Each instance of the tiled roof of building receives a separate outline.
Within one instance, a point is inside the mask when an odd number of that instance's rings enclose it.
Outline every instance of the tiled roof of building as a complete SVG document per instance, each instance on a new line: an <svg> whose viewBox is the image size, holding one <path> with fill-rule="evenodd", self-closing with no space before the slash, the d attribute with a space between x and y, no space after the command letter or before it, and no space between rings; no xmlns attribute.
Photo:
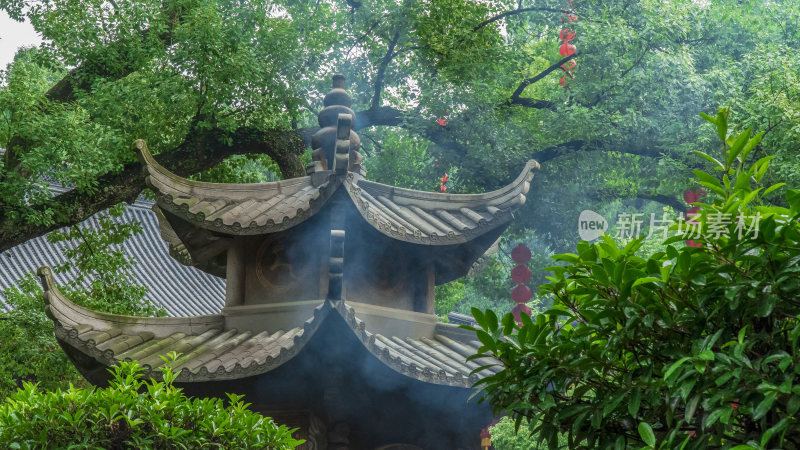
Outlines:
<svg viewBox="0 0 800 450"><path fill-rule="evenodd" d="M525 203L525 195L529 190L534 171L540 167L536 161L530 160L515 181L498 190L479 194L448 194L405 189L365 180L355 176L348 177L346 187L353 201L365 219L385 235L404 241L436 245L448 245L466 242L510 221L512 217L512 212Z"/></svg>
<svg viewBox="0 0 800 450"><path fill-rule="evenodd" d="M470 387L481 377L496 373L497 368L485 369L474 375L470 371L492 361L466 361L467 357L478 352L479 342L458 340L462 331L452 326L440 324L433 338L401 338L372 333L344 301L324 301L303 325L287 330L272 330L256 333L225 328L222 315L211 315L188 318L142 318L99 313L78 306L68 300L55 285L49 269L44 268L40 272L50 315L54 322L58 338L105 366L125 360L138 360L148 372L165 363L160 356L173 350L182 354L174 366L178 374L176 381L193 382L237 379L261 374L279 367L299 353L326 320L343 319L368 351L389 367L409 377L431 383L450 386ZM150 374L158 378L160 372L156 370Z"/></svg>
<svg viewBox="0 0 800 450"><path fill-rule="evenodd" d="M317 172L309 176L268 183L240 184L196 182L175 175L157 163L143 141L137 141L134 147L143 165L147 183L156 193L158 206L164 211L201 228L231 235L250 235L276 232L290 228L314 215L340 186L344 185L351 199L365 220L382 233L394 239L426 245L449 245L467 242L509 222L514 211L523 204L538 163L532 160L527 163L516 180L499 190L478 194L450 194L427 192L394 187L366 180L354 172L349 172L346 177L341 177L328 170Z"/></svg>
<svg viewBox="0 0 800 450"><path fill-rule="evenodd" d="M151 209L152 202L140 200L127 207L123 215L117 220L127 223L137 221L142 223L142 233L132 237L123 244L123 248L126 253L136 258L137 262L133 268L133 274L136 280L150 290L145 297L163 307L169 316L192 316L218 313L224 305L225 289L225 280L182 265L169 256L166 243L160 238L157 218ZM50 243L43 235L0 253L0 310L7 311L8 307L5 303L2 290L15 285L24 274L35 271L43 265L54 267L67 260L62 250L67 243ZM74 275L70 273L55 274L56 281L62 285L68 284ZM93 216L81 225L95 228L98 226L97 216ZM165 283L165 278L171 282Z"/></svg>
<svg viewBox="0 0 800 450"><path fill-rule="evenodd" d="M162 210L209 230L233 234L258 234L281 231L299 223L312 215L323 205L333 189L329 189L328 177L317 177L319 184L312 183L312 177L303 177L265 183L234 184L201 182L179 177L159 165L151 155L143 141L139 140L135 144L138 156L143 165L146 181L158 196L157 203Z"/></svg>

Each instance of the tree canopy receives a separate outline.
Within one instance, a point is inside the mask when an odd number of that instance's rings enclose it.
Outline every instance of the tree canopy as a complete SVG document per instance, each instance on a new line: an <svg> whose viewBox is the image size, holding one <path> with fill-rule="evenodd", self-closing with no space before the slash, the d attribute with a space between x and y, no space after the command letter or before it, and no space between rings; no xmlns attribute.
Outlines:
<svg viewBox="0 0 800 450"><path fill-rule="evenodd" d="M163 165L178 174L206 179L269 179L302 176L304 151L332 73L346 74L371 179L433 190L444 173L450 174L450 192L488 191L507 181L529 157L544 164L516 231L533 230L557 247L577 239L564 224L574 223L578 210L622 198L656 201L682 210L679 194L690 180L688 168L702 163L688 151L710 145L709 135L700 131L696 113L731 101L734 113L768 130L764 140L787 177L797 177L794 147L796 141L798 9L796 2L672 0L668 2L579 0L538 2L449 0L273 2L186 0L116 2L0 1L0 6L15 18L29 20L45 40L39 48L22 51L4 74L0 95L0 146L6 149L0 174L0 251L124 201L130 201L145 188L129 144L144 138ZM566 59L559 54L559 30L572 29L577 52ZM53 178L74 188L54 197L47 189ZM562 65L571 58L577 64L561 87Z"/></svg>

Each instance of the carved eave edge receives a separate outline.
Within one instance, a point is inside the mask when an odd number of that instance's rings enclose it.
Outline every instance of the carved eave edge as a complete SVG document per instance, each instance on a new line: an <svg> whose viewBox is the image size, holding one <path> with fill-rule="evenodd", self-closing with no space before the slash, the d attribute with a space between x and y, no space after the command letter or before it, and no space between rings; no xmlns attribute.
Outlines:
<svg viewBox="0 0 800 450"><path fill-rule="evenodd" d="M155 338L168 338L176 333L188 336L195 336L209 331L224 330L224 317L220 314L182 318L164 317L139 317L110 314L89 310L70 301L58 288L48 267L42 267L37 271L43 288L47 315L54 322L56 338L63 343L109 367L129 358L119 359L118 355L143 342L142 337L148 340ZM195 382L236 379L262 374L278 367L291 359L304 347L329 311L331 307L324 304L314 310L314 314L293 337L293 343L290 348L282 347L277 357L267 356L263 364L252 361L246 368L238 363L230 370L226 370L221 366L211 373L204 365L195 370L181 369L178 363L176 382ZM106 343L110 337L126 337L121 347L97 349L97 342ZM162 372L143 363L144 375L157 379L162 379ZM168 353L170 349L164 347L164 353Z"/></svg>
<svg viewBox="0 0 800 450"><path fill-rule="evenodd" d="M264 361L260 363L254 359L245 367L237 361L231 370L225 370L222 365L215 371L209 371L204 365L195 370L182 369L177 375L176 382L192 382L219 381L246 378L263 374L274 370L293 359L309 342L331 310L330 306L327 301L314 309L312 317L305 321L300 329L293 335L290 347L282 347L276 356L267 355Z"/></svg>
<svg viewBox="0 0 800 450"><path fill-rule="evenodd" d="M143 168L146 184L156 193L156 204L166 213L172 214L201 228L231 235L255 235L283 231L300 223L314 215L325 203L342 181L330 171L323 171L309 176L265 183L249 183L235 184L202 182L186 179L171 172L155 161L144 140L136 140L132 146Z"/></svg>
<svg viewBox="0 0 800 450"><path fill-rule="evenodd" d="M369 352L384 364L395 371L410 378L433 384L469 388L482 378L495 372L491 371L482 371L480 375L476 374L470 374L462 369L455 369L452 374L440 367L431 367L431 364L425 364L423 360L414 361L413 352L402 354L396 348L379 344L381 340L394 339L385 337L369 332L366 328L365 323L356 316L355 310L343 301L339 301L334 304L335 309L353 331L355 335ZM464 364L463 362L453 361L457 364Z"/></svg>
<svg viewBox="0 0 800 450"><path fill-rule="evenodd" d="M37 272L43 289L43 295L46 305L46 314L53 321L56 337L62 342L108 366L114 365L118 362L114 357L121 347L125 349L137 344L136 337L149 339L166 337L174 333L195 334L222 328L224 324L224 317L218 314L189 317L136 317L97 312L78 305L69 300L58 287L49 267L40 267ZM97 342L104 342L116 336L134 336L121 342L116 352L110 348L101 350L96 347Z"/></svg>
<svg viewBox="0 0 800 450"><path fill-rule="evenodd" d="M535 170L541 168L536 161L530 159L516 179L504 188L482 194L450 194L429 192L400 188L364 180L360 177L349 174L345 182L345 186L353 202L365 220L383 234L398 240L420 244L435 245L450 245L468 242L489 231L510 222L515 211L524 204Z"/></svg>
<svg viewBox="0 0 800 450"><path fill-rule="evenodd" d="M197 382L239 379L258 375L274 370L297 356L308 343L330 314L338 314L368 351L384 364L395 371L416 380L434 384L469 388L481 378L497 372L494 368L469 375L470 370L485 362L466 362L466 355L473 350L446 336L438 336L439 340L449 339L450 346L462 351L436 350L431 344L443 346L431 340L426 348L410 352L404 347L412 344L398 343L397 338L385 337L367 331L365 323L356 317L356 312L343 301L325 300L299 329L293 329L290 346L281 346L276 356L267 355L261 363L250 357L246 367L237 362L229 370L220 365L211 372L204 364L194 369L181 368L181 364L192 362L181 355L175 368L177 382ZM59 290L48 267L41 267L38 272L44 291L47 315L53 321L57 340L109 367L129 358L118 357L148 342L155 342L154 338L168 339L178 333L188 336L197 336L204 333L224 330L224 319L222 315L215 315L180 318L133 317L96 312L74 304ZM162 372L143 363L144 375L161 380ZM437 359L435 363L424 360L420 351ZM162 350L166 353L171 349L167 346Z"/></svg>

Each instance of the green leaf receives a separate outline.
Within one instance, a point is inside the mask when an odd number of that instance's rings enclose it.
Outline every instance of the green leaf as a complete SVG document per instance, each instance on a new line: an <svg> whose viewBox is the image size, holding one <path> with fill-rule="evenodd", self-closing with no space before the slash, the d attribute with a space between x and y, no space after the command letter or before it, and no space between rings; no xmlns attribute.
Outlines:
<svg viewBox="0 0 800 450"><path fill-rule="evenodd" d="M750 136L752 128L748 128L738 136L732 145L728 152L727 159L727 163L729 167L736 159L744 148Z"/></svg>
<svg viewBox="0 0 800 450"><path fill-rule="evenodd" d="M724 169L724 166L720 161L705 153L700 151L692 151L692 153L696 154L709 161L717 166L716 168L723 169Z"/></svg>
<svg viewBox="0 0 800 450"><path fill-rule="evenodd" d="M775 190L786 185L786 183L781 182L773 185L764 190L763 194L761 195L762 199L764 197Z"/></svg>
<svg viewBox="0 0 800 450"><path fill-rule="evenodd" d="M763 131L756 134L753 138L749 140L747 144L741 153L740 160L745 161L749 155L752 150L761 140L764 134Z"/></svg>
<svg viewBox="0 0 800 450"><path fill-rule="evenodd" d="M628 403L628 410L631 415L634 419L636 418L640 407L642 395L642 391L638 389L635 389Z"/></svg>
<svg viewBox="0 0 800 450"><path fill-rule="evenodd" d="M635 287L642 284L654 282L659 282L663 281L659 278L655 277L642 277L644 278L639 278L633 283L632 287Z"/></svg>
<svg viewBox="0 0 800 450"><path fill-rule="evenodd" d="M693 172L698 179L701 180L701 184L702 184L721 196L725 196L725 190L720 182L716 178L709 174L703 171L699 170L693 170Z"/></svg>
<svg viewBox="0 0 800 450"><path fill-rule="evenodd" d="M707 428L711 427L715 423L716 423L723 414L727 408L717 408L710 413L706 418L704 425Z"/></svg>
<svg viewBox="0 0 800 450"><path fill-rule="evenodd" d="M699 113L699 116L711 123L716 125L717 121L717 119L704 113Z"/></svg>
<svg viewBox="0 0 800 450"><path fill-rule="evenodd" d="M771 391L766 394L764 399L758 404L754 411L753 418L754 420L758 420L765 416L766 414L771 408L777 396L777 392Z"/></svg>
<svg viewBox="0 0 800 450"><path fill-rule="evenodd" d="M685 362L692 358L689 357L683 357L677 361L672 364L665 373L664 376L664 380L668 380L673 373Z"/></svg>
<svg viewBox="0 0 800 450"><path fill-rule="evenodd" d="M776 294L768 294L760 301L757 312L759 317L766 317L770 315L779 298Z"/></svg>
<svg viewBox="0 0 800 450"><path fill-rule="evenodd" d="M788 414L793 416L799 409L800 411L800 396L794 395L792 396L791 396L787 404L787 412Z"/></svg>
<svg viewBox="0 0 800 450"><path fill-rule="evenodd" d="M691 423L693 417L696 411L698 405L701 398L701 394L697 394L691 398L687 404L684 415L684 417L687 423Z"/></svg>
<svg viewBox="0 0 800 450"><path fill-rule="evenodd" d="M715 357L713 351L707 349L702 351L697 355L698 359L706 361L714 361Z"/></svg>
<svg viewBox="0 0 800 450"><path fill-rule="evenodd" d="M644 422L640 422L638 426L638 432L643 441L650 447L654 448L656 443L656 439L652 427L648 423Z"/></svg>
<svg viewBox="0 0 800 450"><path fill-rule="evenodd" d="M724 142L726 141L728 126L728 117L730 110L727 108L720 108L716 116L716 125L719 138Z"/></svg>
<svg viewBox="0 0 800 450"><path fill-rule="evenodd" d="M800 190L789 189L786 193L786 198L787 202L790 206L790 208L793 213L797 213L800 209Z"/></svg>

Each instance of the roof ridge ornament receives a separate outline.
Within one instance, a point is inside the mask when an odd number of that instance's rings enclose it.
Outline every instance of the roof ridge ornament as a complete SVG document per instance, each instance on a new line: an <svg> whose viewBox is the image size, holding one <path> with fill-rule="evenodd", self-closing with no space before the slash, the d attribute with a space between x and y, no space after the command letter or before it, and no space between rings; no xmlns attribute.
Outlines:
<svg viewBox="0 0 800 450"><path fill-rule="evenodd" d="M318 115L318 121L320 128L312 137L312 161L307 167L306 171L308 175L325 170L334 170L338 174L343 174L347 172L355 172L364 177L365 171L361 163L362 157L359 152L360 144L360 139L353 129L356 119L356 113L350 108L352 100L344 88L345 84L345 77L339 73L332 77L332 89L324 98L324 107Z"/></svg>

